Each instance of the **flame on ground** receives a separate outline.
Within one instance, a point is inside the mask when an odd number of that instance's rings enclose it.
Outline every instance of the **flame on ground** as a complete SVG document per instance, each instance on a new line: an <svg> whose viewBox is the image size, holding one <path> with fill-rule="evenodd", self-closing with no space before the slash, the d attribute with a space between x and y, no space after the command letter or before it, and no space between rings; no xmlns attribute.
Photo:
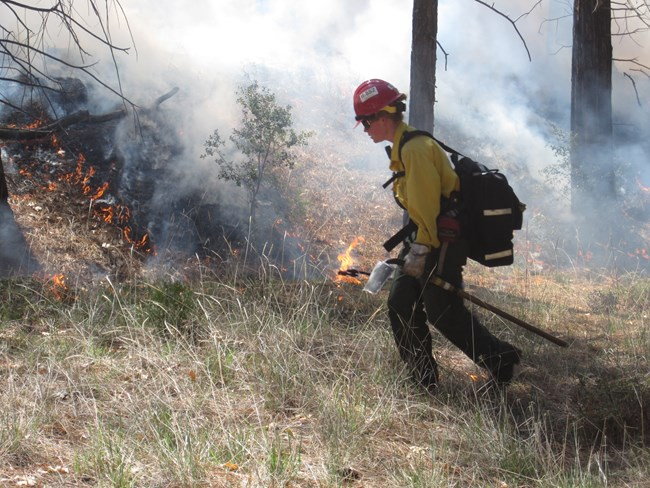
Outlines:
<svg viewBox="0 0 650 488"><path fill-rule="evenodd" d="M99 187L91 197L91 200L96 200L102 197L108 188L110 183L106 182L100 187Z"/></svg>
<svg viewBox="0 0 650 488"><path fill-rule="evenodd" d="M648 253L646 248L639 248L635 249L634 253L627 253L629 257L638 258L642 258L646 260L650 260L650 256Z"/></svg>
<svg viewBox="0 0 650 488"><path fill-rule="evenodd" d="M346 251L338 255L337 258L340 263L339 271L345 271L349 269L352 265L354 263L354 259L352 258L351 253L358 245L365 242L365 239L361 236L357 236L348 247ZM355 278L348 276L343 276L337 274L334 281L341 282L345 282L355 284L361 284L361 281Z"/></svg>
<svg viewBox="0 0 650 488"><path fill-rule="evenodd" d="M137 239L132 237L132 229L128 224L131 219L131 213L128 207L118 204L110 206L102 206L98 208L94 208L93 213L99 219L108 224L114 224L121 228L124 240L139 250L148 253L156 253L150 243L148 234L144 234L141 238ZM94 189L90 184L93 176L97 173L94 166L90 166L86 169L86 159L83 154L79 154L77 158L77 164L74 172L60 176L60 180L71 184L75 184L80 186L84 195L89 195L91 202L98 200L105 195L106 191L109 189L110 183L106 182ZM57 140L53 138L53 145L59 144Z"/></svg>
<svg viewBox="0 0 650 488"><path fill-rule="evenodd" d="M54 274L50 280L50 290L55 297L59 300L63 300L66 296L69 290L69 289L66 283L65 274Z"/></svg>

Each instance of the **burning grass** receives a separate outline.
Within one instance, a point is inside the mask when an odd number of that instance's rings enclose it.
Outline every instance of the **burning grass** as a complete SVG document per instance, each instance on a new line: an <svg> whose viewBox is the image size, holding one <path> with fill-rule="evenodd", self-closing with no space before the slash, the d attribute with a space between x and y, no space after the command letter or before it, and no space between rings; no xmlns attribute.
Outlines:
<svg viewBox="0 0 650 488"><path fill-rule="evenodd" d="M523 372L503 395L483 393L484 374L436 335L434 348L441 367L441 388L437 397L426 397L408 383L395 350L381 297L363 294L358 286L321 281L286 282L272 265L252 280L236 271L217 277L205 268L195 281L101 282L87 289L68 282L75 301L61 301L50 291L51 284L33 279L5 281L0 285L0 412L0 480L5 484L147 486L316 486L643 486L649 475L650 459L647 454L650 350L647 329L648 278L625 276L605 282L578 276L532 277L519 270L477 273L474 292L572 342L570 349L562 349L485 314L490 329L524 349ZM590 295L612 293L617 303L606 310L591 305Z"/></svg>
<svg viewBox="0 0 650 488"><path fill-rule="evenodd" d="M109 188L108 181L101 184L94 181L96 170L81 154L68 156L59 144L59 140L54 139L50 148L45 149L40 146L24 149L25 154L17 153L10 166L20 167L16 175L9 174L10 203L18 225L22 228L34 256L44 266L40 277L46 281L66 280L88 283L98 276L110 275L118 279L133 278L142 268L142 257L149 249L146 234L136 241L132 237L129 209L118 204L107 205L101 199Z"/></svg>

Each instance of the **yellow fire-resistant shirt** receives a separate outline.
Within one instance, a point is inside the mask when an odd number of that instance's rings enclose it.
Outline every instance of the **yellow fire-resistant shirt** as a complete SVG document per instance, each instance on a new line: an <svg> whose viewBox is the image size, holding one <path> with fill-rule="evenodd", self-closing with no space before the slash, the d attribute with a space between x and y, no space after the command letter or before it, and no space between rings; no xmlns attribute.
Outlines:
<svg viewBox="0 0 650 488"><path fill-rule="evenodd" d="M394 196L407 211L410 218L418 227L416 243L438 248L440 244L437 234L436 220L440 212L441 196L449 197L452 191L459 191L460 187L459 179L452 167L447 155L433 139L422 136L413 138L402 147L402 162L399 158L399 143L403 133L415 129L402 122L395 132L391 155L390 169L394 172L405 171L405 176L397 178L393 185Z"/></svg>

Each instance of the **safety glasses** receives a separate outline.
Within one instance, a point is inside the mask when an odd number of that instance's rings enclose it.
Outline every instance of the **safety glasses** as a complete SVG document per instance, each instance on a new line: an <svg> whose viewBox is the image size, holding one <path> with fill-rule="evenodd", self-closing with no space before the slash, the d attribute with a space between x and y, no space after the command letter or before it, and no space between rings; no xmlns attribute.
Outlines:
<svg viewBox="0 0 650 488"><path fill-rule="evenodd" d="M377 121L377 117L373 116L371 117L367 117L360 120L361 123L364 128L364 130L369 130L373 122Z"/></svg>

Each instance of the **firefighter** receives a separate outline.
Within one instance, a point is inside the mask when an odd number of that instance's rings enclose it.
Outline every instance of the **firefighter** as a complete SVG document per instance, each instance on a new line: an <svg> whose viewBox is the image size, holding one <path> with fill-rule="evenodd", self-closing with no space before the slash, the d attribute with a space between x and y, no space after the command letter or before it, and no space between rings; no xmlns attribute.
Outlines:
<svg viewBox="0 0 650 488"><path fill-rule="evenodd" d="M461 237L458 222L445 209L451 209L460 189L459 179L442 148L430 137L414 137L403 145L400 158L400 140L405 131L416 130L403 121L406 95L400 92L391 84L379 79L371 79L360 84L354 93L353 101L356 118L374 143L389 142L390 168L394 176L392 188L396 202L405 210L417 229L404 240L400 257L406 259L403 267L396 272L388 298L388 312L393 335L400 355L415 382L430 392L434 392L438 382L438 368L432 352L432 338L426 319L444 336L476 363L487 370L496 384L506 384L512 379L514 367L520 362L520 350L494 336L464 305L462 298L430 283L428 277L435 273L456 287L462 287L462 271L467 259L468 243Z"/></svg>

